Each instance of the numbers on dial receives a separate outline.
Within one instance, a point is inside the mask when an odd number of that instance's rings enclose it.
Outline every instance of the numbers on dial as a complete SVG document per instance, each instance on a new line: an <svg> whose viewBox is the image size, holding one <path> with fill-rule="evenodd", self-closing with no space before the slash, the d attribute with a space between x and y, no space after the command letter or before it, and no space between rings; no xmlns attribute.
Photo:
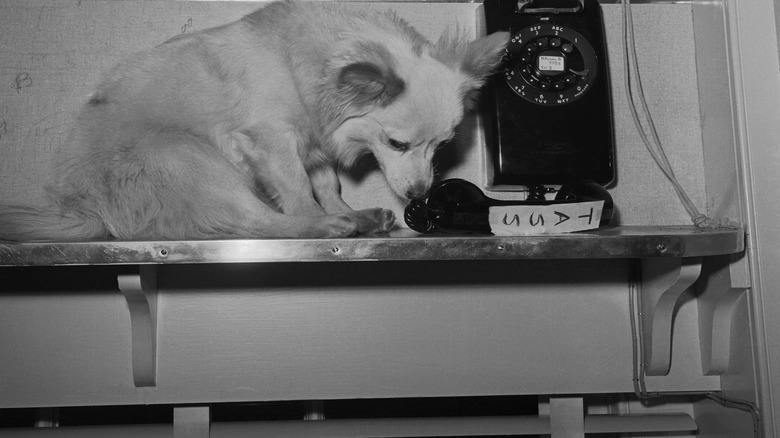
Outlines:
<svg viewBox="0 0 780 438"><path fill-rule="evenodd" d="M504 76L507 84L517 95L532 103L548 106L564 105L579 99L589 91L598 73L598 62L594 49L580 33L560 25L545 23L523 29L513 35L506 50L507 59L504 70Z"/></svg>

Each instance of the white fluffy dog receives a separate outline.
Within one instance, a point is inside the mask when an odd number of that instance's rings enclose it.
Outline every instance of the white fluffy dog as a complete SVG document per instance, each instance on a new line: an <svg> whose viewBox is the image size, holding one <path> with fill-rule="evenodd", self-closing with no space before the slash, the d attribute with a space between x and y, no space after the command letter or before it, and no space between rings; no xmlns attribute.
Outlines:
<svg viewBox="0 0 780 438"><path fill-rule="evenodd" d="M49 187L52 202L43 208L3 206L0 212L0 238L16 240L77 240L113 237L121 239L190 239L224 237L338 237L388 230L395 220L392 212L380 208L354 211L341 199L336 169L350 167L361 154L373 153L394 193L409 199L425 196L433 181L432 157L437 148L449 141L475 94L500 61L509 36L502 32L472 41L445 35L434 45L392 13L356 12L347 5L287 2L273 3L231 24L181 36L125 59L105 77L82 110Z"/></svg>

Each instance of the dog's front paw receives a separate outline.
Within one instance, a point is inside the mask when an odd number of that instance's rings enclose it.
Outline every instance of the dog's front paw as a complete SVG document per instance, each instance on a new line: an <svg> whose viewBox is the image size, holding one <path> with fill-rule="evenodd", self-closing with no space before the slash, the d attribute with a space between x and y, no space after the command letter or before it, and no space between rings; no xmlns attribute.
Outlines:
<svg viewBox="0 0 780 438"><path fill-rule="evenodd" d="M375 208L334 215L324 216L317 218L317 222L314 228L313 237L335 238L342 237L351 237L360 234L364 234L385 233L391 230L395 221L395 215L392 211L379 208Z"/></svg>
<svg viewBox="0 0 780 438"><path fill-rule="evenodd" d="M395 220L395 214L390 210L379 208L374 208L372 209L367 209L354 212L359 219L358 232L362 234L383 233L390 231L393 227Z"/></svg>
<svg viewBox="0 0 780 438"><path fill-rule="evenodd" d="M353 214L342 214L338 215L332 215L319 217L314 228L314 232L312 237L319 238L333 238L352 237L360 233L361 221Z"/></svg>
<svg viewBox="0 0 780 438"><path fill-rule="evenodd" d="M378 227L376 231L381 232L388 232L394 228L395 222L396 217L394 211L384 209L380 209L380 219L378 222Z"/></svg>

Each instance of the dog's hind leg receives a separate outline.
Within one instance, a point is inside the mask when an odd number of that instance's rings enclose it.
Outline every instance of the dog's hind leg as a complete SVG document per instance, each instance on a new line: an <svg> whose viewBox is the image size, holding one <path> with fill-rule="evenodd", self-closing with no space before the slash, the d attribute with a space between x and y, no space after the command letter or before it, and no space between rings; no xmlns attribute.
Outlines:
<svg viewBox="0 0 780 438"><path fill-rule="evenodd" d="M114 164L107 176L101 215L112 234L119 239L193 239L227 237L264 238L290 237L297 238L347 237L355 234L382 231L389 219L383 210L375 209L327 216L298 216L281 214L254 195L254 182L205 141L189 134L164 132L144 137L120 162Z"/></svg>

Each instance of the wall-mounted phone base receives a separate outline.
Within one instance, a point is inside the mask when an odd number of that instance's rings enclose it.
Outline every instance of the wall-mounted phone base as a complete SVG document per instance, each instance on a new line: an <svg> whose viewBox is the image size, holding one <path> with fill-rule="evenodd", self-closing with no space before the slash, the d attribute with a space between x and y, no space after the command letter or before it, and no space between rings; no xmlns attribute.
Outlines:
<svg viewBox="0 0 780 438"><path fill-rule="evenodd" d="M596 0L583 0L583 9L575 13L564 7L559 12L540 12L536 9L520 9L516 0L486 0L484 4L486 32L509 31L512 35L501 70L489 81L482 99L481 110L489 159L489 185L494 190L508 186L526 186L531 184L558 185L588 180L607 186L614 178L614 141L611 100L604 31L600 6Z"/></svg>

